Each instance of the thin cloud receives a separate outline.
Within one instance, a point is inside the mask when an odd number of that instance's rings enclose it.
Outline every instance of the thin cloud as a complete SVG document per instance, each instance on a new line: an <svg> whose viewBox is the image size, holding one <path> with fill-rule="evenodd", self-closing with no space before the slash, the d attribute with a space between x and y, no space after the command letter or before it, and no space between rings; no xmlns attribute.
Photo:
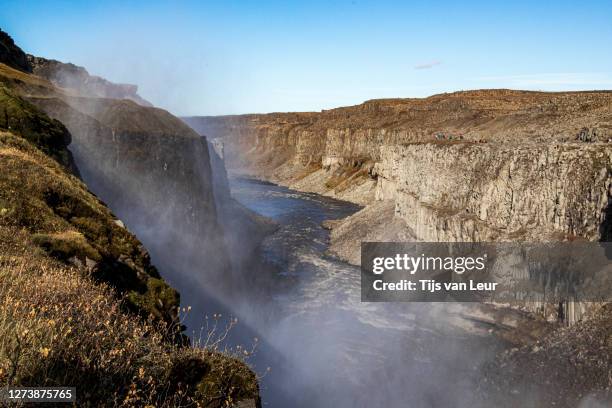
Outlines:
<svg viewBox="0 0 612 408"><path fill-rule="evenodd" d="M417 65L414 68L418 70L429 69L442 64L442 62L438 60L437 60Z"/></svg>

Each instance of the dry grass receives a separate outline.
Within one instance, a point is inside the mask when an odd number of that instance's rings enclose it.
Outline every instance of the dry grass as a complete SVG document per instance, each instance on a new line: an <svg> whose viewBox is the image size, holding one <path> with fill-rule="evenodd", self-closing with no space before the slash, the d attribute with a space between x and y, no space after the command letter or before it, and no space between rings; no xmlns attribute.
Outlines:
<svg viewBox="0 0 612 408"><path fill-rule="evenodd" d="M206 340L202 348L179 347L167 340L162 326L125 313L109 287L97 284L76 268L67 266L50 258L31 243L27 232L7 227L0 228L0 384L27 386L76 386L80 406L154 406L159 407L192 406L221 407L244 398L255 398L257 394L257 382L254 374L237 358L218 353L221 342L214 335Z"/></svg>
<svg viewBox="0 0 612 408"><path fill-rule="evenodd" d="M369 175L369 171L368 166L356 165L347 165L339 167L325 183L325 187L331 190L333 189L335 193L339 193L345 190L352 185L359 184L359 181L368 179Z"/></svg>
<svg viewBox="0 0 612 408"><path fill-rule="evenodd" d="M66 170L71 161L67 146L70 136L62 125L16 94L47 92L49 83L0 65L0 130L0 161L0 386L72 386L77 388L77 405L87 407L173 407L194 406L216 408L232 406L236 401L249 400L258 401L258 385L256 376L243 361L243 350L230 351L221 349L224 334L213 330L198 347L187 346L180 332L178 293L163 281L142 245L130 232L116 223L116 219L107 207L93 195L81 181Z"/></svg>
<svg viewBox="0 0 612 408"><path fill-rule="evenodd" d="M297 172L293 178L294 182L297 182L303 179L320 170L321 170L322 167L320 163L310 163L304 167Z"/></svg>
<svg viewBox="0 0 612 408"><path fill-rule="evenodd" d="M14 68L8 66L0 62L0 81L8 83L12 85L17 84L17 85L21 84L28 85L34 87L38 87L49 90L49 92L54 91L54 88L52 83L44 79L37 76L20 71Z"/></svg>

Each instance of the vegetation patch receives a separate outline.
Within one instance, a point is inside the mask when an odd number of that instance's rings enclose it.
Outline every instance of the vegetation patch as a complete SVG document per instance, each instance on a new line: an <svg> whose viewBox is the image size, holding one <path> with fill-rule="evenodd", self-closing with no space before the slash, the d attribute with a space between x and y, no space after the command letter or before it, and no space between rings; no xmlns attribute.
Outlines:
<svg viewBox="0 0 612 408"><path fill-rule="evenodd" d="M235 402L248 399L258 402L257 378L244 362L233 356L221 352L214 341L197 348L185 347L172 342L166 326L125 313L109 286L97 283L77 268L65 264L36 249L27 231L14 227L0 226L0 386L72 386L77 388L77 407L170 407L185 406L217 408L230 406Z"/></svg>
<svg viewBox="0 0 612 408"><path fill-rule="evenodd" d="M73 166L71 157L67 147L71 140L71 135L62 123L49 117L33 105L18 96L4 84L0 84L0 128L20 135L60 163L69 168Z"/></svg>
<svg viewBox="0 0 612 408"><path fill-rule="evenodd" d="M107 207L88 191L83 183L24 139L9 133L0 133L0 172L4 175L0 180L0 220L3 224L26 229L32 234L33 242L58 260L73 263L77 260L84 265L88 265L94 278L115 288L119 295L132 292L138 294L138 302L132 303L128 302L129 306L143 316L153 316L176 328L178 295L168 297L167 293L173 291L160 277L158 271L150 262L149 255L138 240L127 230L116 224L116 219ZM164 299L155 299L156 295L163 295ZM154 284L148 284L149 279L155 279ZM148 289L155 291L147 294ZM148 301L141 301L143 296Z"/></svg>
<svg viewBox="0 0 612 408"><path fill-rule="evenodd" d="M345 190L352 185L359 184L359 180L364 180L369 178L369 166L372 162L359 162L339 167L325 183L325 187L329 189L333 189L335 193L339 193Z"/></svg>
<svg viewBox="0 0 612 408"><path fill-rule="evenodd" d="M131 305L135 306L136 310L146 311L159 319L163 319L166 315L170 314L180 301L178 292L169 286L160 279L150 277L147 281L146 290L141 293L135 291L129 292L128 299Z"/></svg>
<svg viewBox="0 0 612 408"><path fill-rule="evenodd" d="M62 233L50 234L34 234L32 238L34 243L42 247L51 255L59 259L66 261L71 258L76 257L82 260L90 259L96 261L101 261L101 255L89 244L81 233L74 231L67 231Z"/></svg>

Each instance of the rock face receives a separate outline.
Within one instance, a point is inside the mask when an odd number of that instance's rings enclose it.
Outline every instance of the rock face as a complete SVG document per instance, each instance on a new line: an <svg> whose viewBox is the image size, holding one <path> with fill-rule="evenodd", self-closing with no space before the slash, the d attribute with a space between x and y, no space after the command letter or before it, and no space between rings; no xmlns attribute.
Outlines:
<svg viewBox="0 0 612 408"><path fill-rule="evenodd" d="M142 106L152 106L152 104L140 97L137 92L139 88L135 85L127 84L117 84L100 77L90 75L86 69L76 65L29 55L27 55L27 63L33 73L38 76L46 79L58 86L72 91L83 96L131 100Z"/></svg>
<svg viewBox="0 0 612 408"><path fill-rule="evenodd" d="M16 45L11 37L5 32L0 29L0 63L6 64L7 66L26 72L32 72L32 68L24 52Z"/></svg>
<svg viewBox="0 0 612 408"><path fill-rule="evenodd" d="M428 241L443 241L611 239L612 133L612 92L582 92L550 93L503 90L481 90L438 95L422 99L372 100L361 105L314 113L298 113L190 118L185 119L198 131L223 141L230 172L244 173L304 190L328 195L366 205L365 209L336 226L332 234L332 249L344 258L357 264L360 241L366 237L370 240L413 239ZM372 206L376 202L389 203Z"/></svg>
<svg viewBox="0 0 612 408"><path fill-rule="evenodd" d="M224 233L219 223L209 149L206 141L178 119L163 110L139 106L132 101L76 97L64 97L60 98L30 97L30 101L67 126L73 136L72 151L83 178L91 189L106 202L149 249L158 267L169 274L196 270L202 259L206 259L207 273L214 271L218 276L229 269L229 258L223 240Z"/></svg>
<svg viewBox="0 0 612 408"><path fill-rule="evenodd" d="M612 189L612 144L579 145L574 143L527 146L518 145L457 143L459 144L419 144L381 147L382 159L372 171L378 178L376 198L394 200L396 215L404 220L417 239L427 241L563 240L581 238L592 240L601 239L606 220L606 210Z"/></svg>

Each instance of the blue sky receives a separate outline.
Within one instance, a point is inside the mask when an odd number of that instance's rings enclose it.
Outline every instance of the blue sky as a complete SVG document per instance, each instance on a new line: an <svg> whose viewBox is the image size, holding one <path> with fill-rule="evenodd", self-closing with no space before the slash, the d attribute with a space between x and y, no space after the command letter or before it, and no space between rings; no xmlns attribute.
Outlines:
<svg viewBox="0 0 612 408"><path fill-rule="evenodd" d="M131 1L23 1L1 0L0 24L26 52L83 65L92 73L114 81L139 84L141 96L178 115L207 115L280 111L310 111L361 103L368 99L388 97L418 97L464 89L500 88L555 90L612 89L612 1L554 2L518 1L510 2L427 2L350 0L346 1Z"/></svg>

